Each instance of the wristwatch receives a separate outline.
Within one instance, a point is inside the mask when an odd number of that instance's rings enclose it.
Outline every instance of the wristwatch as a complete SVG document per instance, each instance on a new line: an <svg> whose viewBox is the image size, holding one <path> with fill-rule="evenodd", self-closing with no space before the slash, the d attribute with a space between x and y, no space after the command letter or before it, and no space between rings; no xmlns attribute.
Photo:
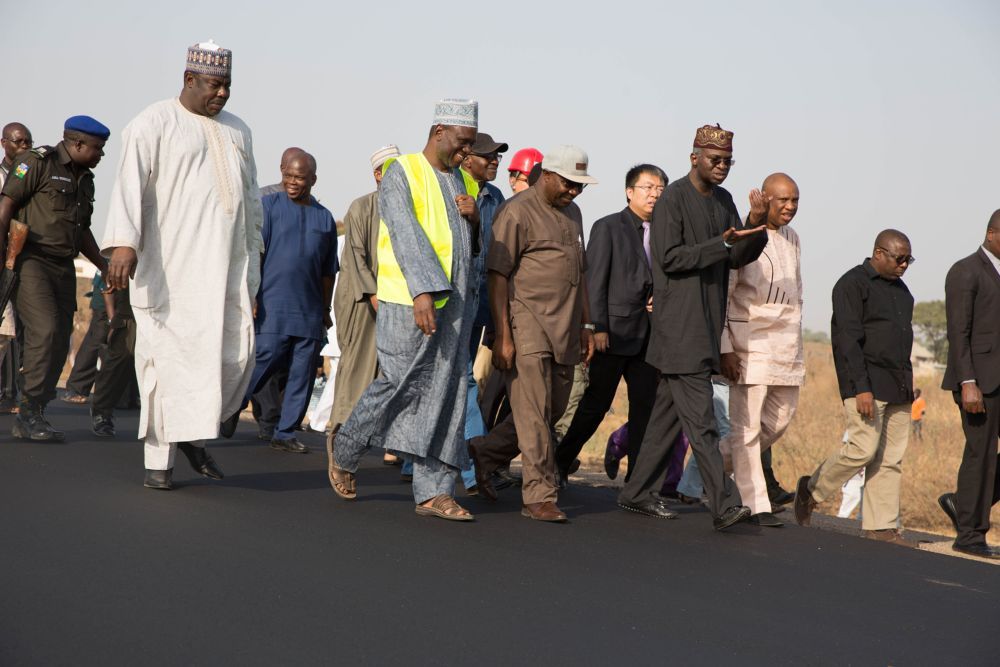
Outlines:
<svg viewBox="0 0 1000 667"><path fill-rule="evenodd" d="M581 325L581 328L584 329L589 330L593 332L596 331L596 325L592 323L586 323Z"/></svg>

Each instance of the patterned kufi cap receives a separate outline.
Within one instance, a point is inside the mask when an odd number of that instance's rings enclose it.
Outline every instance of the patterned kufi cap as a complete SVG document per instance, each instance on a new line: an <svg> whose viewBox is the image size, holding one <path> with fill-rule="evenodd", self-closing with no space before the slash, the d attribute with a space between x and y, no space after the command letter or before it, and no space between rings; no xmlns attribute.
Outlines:
<svg viewBox="0 0 1000 667"><path fill-rule="evenodd" d="M732 132L722 129L717 123L714 127L709 125L703 126L697 130L693 146L695 148L702 148L717 149L731 152L733 148L732 142L734 134Z"/></svg>
<svg viewBox="0 0 1000 667"><path fill-rule="evenodd" d="M443 99L436 104L433 125L461 126L478 128L478 101L469 99Z"/></svg>
<svg viewBox="0 0 1000 667"><path fill-rule="evenodd" d="M375 151L370 157L371 167L373 171L379 168L385 163L387 159L401 156L398 147L394 144L389 144Z"/></svg>
<svg viewBox="0 0 1000 667"><path fill-rule="evenodd" d="M232 69L232 51L221 47L213 41L209 41L196 44L189 47L187 51L187 59L185 70L204 75L225 78L230 78Z"/></svg>

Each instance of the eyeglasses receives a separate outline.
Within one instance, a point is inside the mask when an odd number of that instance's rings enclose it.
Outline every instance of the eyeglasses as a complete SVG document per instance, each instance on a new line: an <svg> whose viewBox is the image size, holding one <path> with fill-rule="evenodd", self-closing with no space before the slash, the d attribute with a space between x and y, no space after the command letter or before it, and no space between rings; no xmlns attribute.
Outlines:
<svg viewBox="0 0 1000 667"><path fill-rule="evenodd" d="M28 138L13 139L5 138L4 137L4 141L14 144L14 145L26 148L31 148L33 145L33 140Z"/></svg>
<svg viewBox="0 0 1000 667"><path fill-rule="evenodd" d="M736 164L735 158L711 157L706 157L712 167L722 165L730 167Z"/></svg>
<svg viewBox="0 0 1000 667"><path fill-rule="evenodd" d="M661 194L665 191L665 186L659 185L634 185L629 187L633 189L637 189L646 191L647 193L651 192L655 192L657 194Z"/></svg>
<svg viewBox="0 0 1000 667"><path fill-rule="evenodd" d="M485 160L488 162L492 162L496 161L498 164L502 159L502 154L495 152L487 154L479 154L473 153L474 156Z"/></svg>
<svg viewBox="0 0 1000 667"><path fill-rule="evenodd" d="M516 172L511 172L512 173L510 174L517 173L517 175L514 179L515 182L526 182L529 180L527 176L522 173Z"/></svg>
<svg viewBox="0 0 1000 667"><path fill-rule="evenodd" d="M875 247L895 262L897 266L901 266L904 264L911 265L917 260L911 255L897 255L892 253L881 247Z"/></svg>

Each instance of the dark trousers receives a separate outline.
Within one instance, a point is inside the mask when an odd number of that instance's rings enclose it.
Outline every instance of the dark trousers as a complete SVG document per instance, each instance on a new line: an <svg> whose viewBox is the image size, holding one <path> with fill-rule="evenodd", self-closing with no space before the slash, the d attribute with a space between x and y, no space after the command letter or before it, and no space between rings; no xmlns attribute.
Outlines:
<svg viewBox="0 0 1000 667"><path fill-rule="evenodd" d="M33 253L21 255L19 259L19 283L14 296L15 306L24 330L22 353L23 381L22 399L43 407L56 396L56 387L69 350L76 302L76 276L73 262L71 258L56 259Z"/></svg>
<svg viewBox="0 0 1000 667"><path fill-rule="evenodd" d="M272 437L285 440L293 438L295 430L300 426L307 410L316 375L316 358L321 342L315 339L271 334L258 334L256 338L256 364L243 405L280 369L287 369L288 377L281 403L280 417Z"/></svg>
<svg viewBox="0 0 1000 667"><path fill-rule="evenodd" d="M991 508L1000 500L1000 468L997 449L1000 432L1000 387L989 394L984 394L985 413L970 414L961 408L961 392L954 392L955 400L959 405L966 442L958 474L955 498L959 531L955 544L965 546L984 544L990 525Z"/></svg>
<svg viewBox="0 0 1000 667"><path fill-rule="evenodd" d="M254 418L257 422L259 427L274 430L280 418L283 397L288 378L288 370L286 366L276 370L266 382L251 396L252 411Z"/></svg>
<svg viewBox="0 0 1000 667"><path fill-rule="evenodd" d="M112 330L100 369L94 382L94 394L92 400L92 413L111 417L115 407L123 395L135 381L135 366L134 353L136 333L136 325L134 320L126 320Z"/></svg>
<svg viewBox="0 0 1000 667"><path fill-rule="evenodd" d="M659 375L655 401L638 456L632 467L631 475L619 495L621 502L638 503L648 501L652 492L657 492L662 488L671 458L671 451L682 429L687 436L700 471L711 511L716 517L739 503L739 496L725 472L723 461L718 445L719 437L713 409L711 375L707 371L697 374Z"/></svg>
<svg viewBox="0 0 1000 667"><path fill-rule="evenodd" d="M10 340L7 350L0 367L0 398L8 400L13 400L17 398L18 394L18 388L20 381L20 344L16 336Z"/></svg>
<svg viewBox="0 0 1000 667"><path fill-rule="evenodd" d="M630 466L635 462L654 403L658 375L658 371L644 361L645 349L640 354L632 356L596 353L591 362L589 372L589 384L582 397L569 428L556 450L556 463L560 472L565 474L588 440L593 436L612 404L620 381L624 377L627 387L629 405L627 454Z"/></svg>
<svg viewBox="0 0 1000 667"><path fill-rule="evenodd" d="M110 330L106 311L93 309L89 327L76 353L71 373L66 384L66 389L80 395L85 396L89 395L93 386L98 372L97 367L99 359L104 365L104 355Z"/></svg>

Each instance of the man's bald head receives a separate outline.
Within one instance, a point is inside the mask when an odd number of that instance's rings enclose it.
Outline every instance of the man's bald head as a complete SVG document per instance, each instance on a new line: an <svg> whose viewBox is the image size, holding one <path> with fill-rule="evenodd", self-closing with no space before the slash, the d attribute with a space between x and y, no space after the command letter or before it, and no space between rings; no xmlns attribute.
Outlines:
<svg viewBox="0 0 1000 667"><path fill-rule="evenodd" d="M20 132L30 134L29 130L24 124L17 122L12 122L5 125L2 130L2 137L6 139L11 138L12 134L15 130L19 130Z"/></svg>
<svg viewBox="0 0 1000 667"><path fill-rule="evenodd" d="M299 153L294 153L289 156L285 164L286 169L295 166L303 168L309 173L315 175L317 168L317 164L313 155L303 150L299 149Z"/></svg>
<svg viewBox="0 0 1000 667"><path fill-rule="evenodd" d="M23 151L33 148L33 139L29 129L24 124L17 122L11 122L4 126L0 135L0 145L2 145L4 156L4 160L8 162L12 161L15 155Z"/></svg>
<svg viewBox="0 0 1000 667"><path fill-rule="evenodd" d="M897 244L905 244L909 249L910 245L910 241L906 235L900 231L893 229L887 229L880 232L875 239L875 247L886 247Z"/></svg>
<svg viewBox="0 0 1000 667"><path fill-rule="evenodd" d="M895 280L901 277L913 262L910 241L906 235L896 229L887 229L880 232L876 238L872 255L870 262L873 268L884 278L888 280Z"/></svg>
<svg viewBox="0 0 1000 667"><path fill-rule="evenodd" d="M306 151L298 147L289 147L284 150L281 157L279 168L283 170L290 159L291 158Z"/></svg>
<svg viewBox="0 0 1000 667"><path fill-rule="evenodd" d="M797 213L799 198L799 189L794 180L786 174L778 172L772 174L765 178L761 190L768 204L767 225L769 229L775 230L790 223Z"/></svg>
<svg viewBox="0 0 1000 667"><path fill-rule="evenodd" d="M995 231L1000 232L1000 209L997 209L991 216L989 220L987 229L990 230L991 229Z"/></svg>

